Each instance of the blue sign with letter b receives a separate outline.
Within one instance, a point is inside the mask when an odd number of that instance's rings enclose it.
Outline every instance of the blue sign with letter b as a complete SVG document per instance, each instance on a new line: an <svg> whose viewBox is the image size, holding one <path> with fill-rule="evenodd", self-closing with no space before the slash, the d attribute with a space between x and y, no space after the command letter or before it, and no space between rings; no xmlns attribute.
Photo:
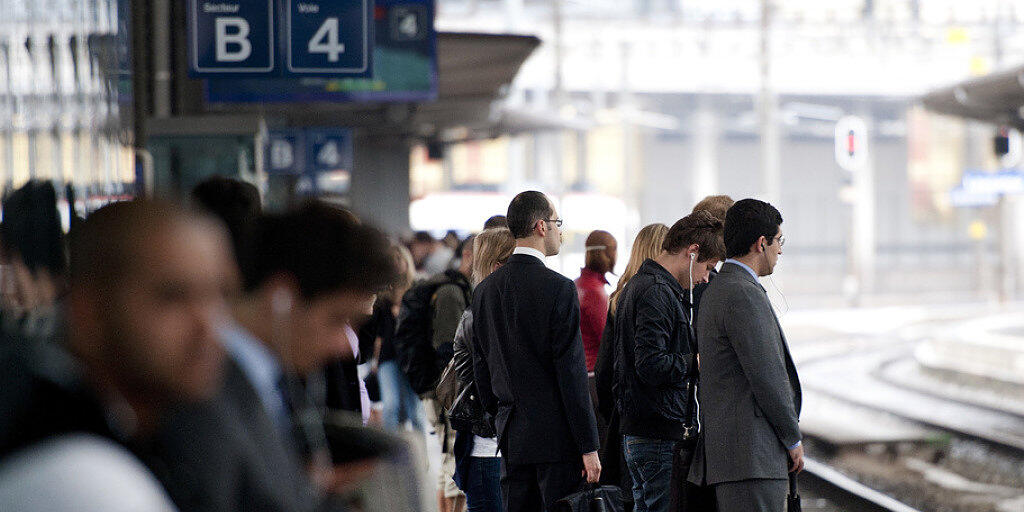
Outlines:
<svg viewBox="0 0 1024 512"><path fill-rule="evenodd" d="M190 67L194 74L215 74L222 73L254 75L271 74L275 69L274 0L189 0L189 18Z"/></svg>

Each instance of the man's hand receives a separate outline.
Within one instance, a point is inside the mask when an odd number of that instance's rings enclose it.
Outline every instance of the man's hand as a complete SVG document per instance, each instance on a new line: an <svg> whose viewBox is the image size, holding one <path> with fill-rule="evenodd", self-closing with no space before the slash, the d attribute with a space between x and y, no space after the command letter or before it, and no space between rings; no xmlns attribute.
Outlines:
<svg viewBox="0 0 1024 512"><path fill-rule="evenodd" d="M587 483L598 483L600 478L601 470L601 465L597 451L585 454L582 456L584 468L583 474L586 478Z"/></svg>
<svg viewBox="0 0 1024 512"><path fill-rule="evenodd" d="M799 474L804 468L804 450L802 444L789 451L789 456L791 460L791 463L789 471Z"/></svg>

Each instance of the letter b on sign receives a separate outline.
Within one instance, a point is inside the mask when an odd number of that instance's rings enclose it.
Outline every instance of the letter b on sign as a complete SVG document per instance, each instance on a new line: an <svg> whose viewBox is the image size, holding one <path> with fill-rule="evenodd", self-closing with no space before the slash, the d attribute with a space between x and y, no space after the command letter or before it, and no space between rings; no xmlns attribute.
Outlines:
<svg viewBox="0 0 1024 512"><path fill-rule="evenodd" d="M216 61L221 62L238 62L246 60L252 53L252 45L248 38L250 31L250 25L245 19L236 17L217 17L215 23Z"/></svg>
<svg viewBox="0 0 1024 512"><path fill-rule="evenodd" d="M254 75L272 75L275 70L275 36L276 28L274 0L189 0L188 25L190 48L190 75L197 78L239 74Z"/></svg>

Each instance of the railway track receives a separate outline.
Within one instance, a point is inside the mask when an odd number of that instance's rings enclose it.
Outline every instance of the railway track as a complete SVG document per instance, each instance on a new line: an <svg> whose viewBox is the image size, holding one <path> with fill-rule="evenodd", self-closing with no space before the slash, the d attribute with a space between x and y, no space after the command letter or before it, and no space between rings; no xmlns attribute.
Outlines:
<svg viewBox="0 0 1024 512"><path fill-rule="evenodd" d="M844 512L919 512L919 511L889 496L872 489L842 474L838 471L825 464L812 459L805 459L805 470L800 475L800 483L801 493L809 493L826 500L837 510ZM813 510L813 506L803 506L804 510ZM833 510L827 506L824 510Z"/></svg>

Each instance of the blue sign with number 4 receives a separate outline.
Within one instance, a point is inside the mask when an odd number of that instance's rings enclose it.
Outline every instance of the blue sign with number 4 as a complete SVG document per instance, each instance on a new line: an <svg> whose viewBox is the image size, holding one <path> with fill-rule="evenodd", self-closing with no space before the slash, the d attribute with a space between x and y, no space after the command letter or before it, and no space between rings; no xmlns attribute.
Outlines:
<svg viewBox="0 0 1024 512"><path fill-rule="evenodd" d="M370 0L285 0L285 27L283 35L286 39L286 72L294 74L336 74L343 73L350 76L370 76L372 72L372 61L371 54L372 28L371 24L372 6Z"/></svg>

